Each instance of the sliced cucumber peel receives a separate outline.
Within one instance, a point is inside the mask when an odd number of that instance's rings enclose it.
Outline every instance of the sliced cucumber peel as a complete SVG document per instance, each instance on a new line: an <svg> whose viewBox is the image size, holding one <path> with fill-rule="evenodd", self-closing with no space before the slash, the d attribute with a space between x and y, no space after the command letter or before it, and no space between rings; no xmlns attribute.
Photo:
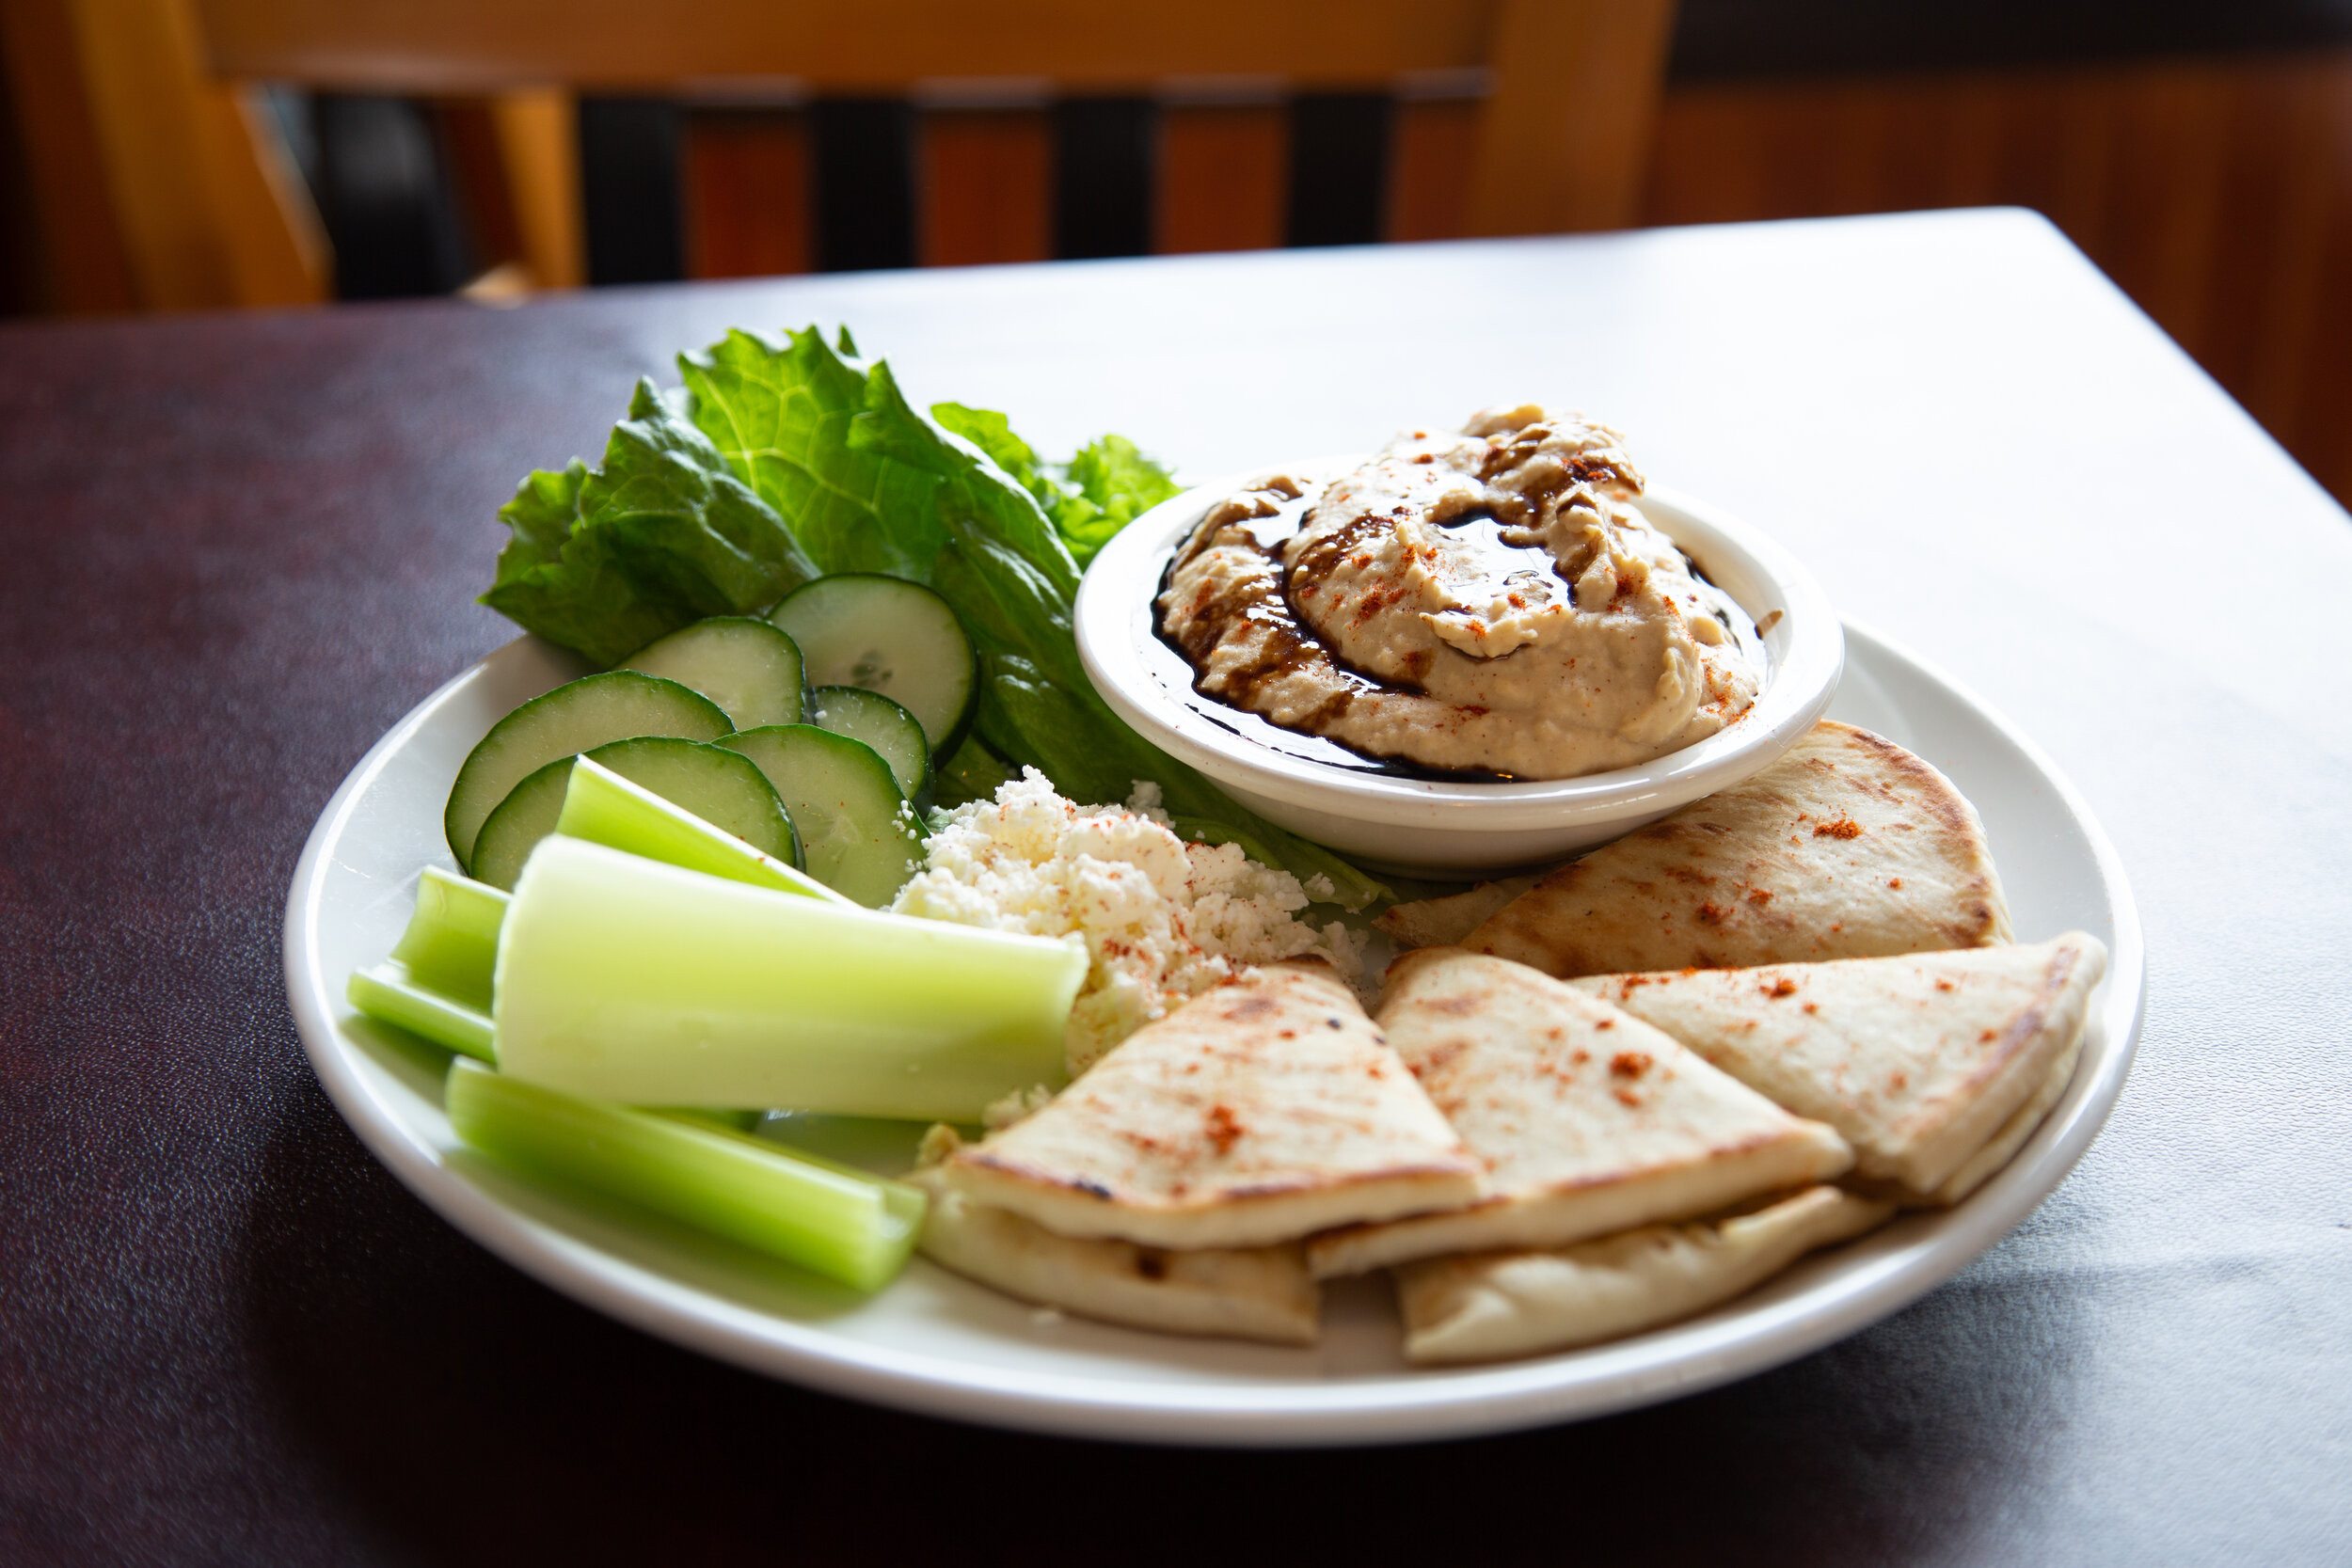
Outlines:
<svg viewBox="0 0 2352 1568"><path fill-rule="evenodd" d="M869 745L813 725L768 726L726 736L719 743L751 760L774 786L801 834L805 868L817 879L866 909L884 908L920 865L923 856L920 821L885 761Z"/></svg>
<svg viewBox="0 0 2352 1568"><path fill-rule="evenodd" d="M802 653L789 636L769 622L750 617L713 617L691 624L638 650L617 666L675 680L718 704L738 729L803 721L805 686Z"/></svg>
<svg viewBox="0 0 2352 1568"><path fill-rule="evenodd" d="M931 754L951 753L968 726L977 705L977 667L972 642L946 600L926 587L896 578L866 574L843 574L818 578L791 592L770 613L771 622L791 636L803 654L809 686L848 685L876 691L904 706L921 723Z"/></svg>
<svg viewBox="0 0 2352 1568"><path fill-rule="evenodd" d="M494 724L462 764L445 807L445 835L460 868L472 874L476 838L490 815L524 779L554 761L628 736L662 736L707 741L729 733L734 727L722 707L677 682L634 671L615 670L580 678L526 702Z"/></svg>
<svg viewBox="0 0 2352 1568"><path fill-rule="evenodd" d="M712 745L663 736L639 736L596 748L585 754L609 769L677 805L780 863L798 863L798 842L790 818L763 772L737 753ZM556 829L565 803L574 758L556 759L523 781L484 823L476 843L474 876L494 887L512 888L533 847Z"/></svg>
<svg viewBox="0 0 2352 1568"><path fill-rule="evenodd" d="M817 688L810 695L809 720L819 728L865 743L883 758L903 795L920 810L928 801L931 774L930 752L923 729L911 713L890 698L860 687L834 685Z"/></svg>

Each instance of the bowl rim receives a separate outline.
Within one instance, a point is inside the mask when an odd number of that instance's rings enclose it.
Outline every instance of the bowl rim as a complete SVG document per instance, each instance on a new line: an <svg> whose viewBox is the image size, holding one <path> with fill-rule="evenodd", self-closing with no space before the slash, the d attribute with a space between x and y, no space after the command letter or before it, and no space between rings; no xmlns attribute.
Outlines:
<svg viewBox="0 0 2352 1568"><path fill-rule="evenodd" d="M1843 624L1812 574L1779 543L1727 511L1667 486L1648 485L1639 500L1645 516L1717 573L1727 561L1742 565L1784 614L1789 635L1754 707L1722 732L1646 763L1563 780L1481 783L1346 772L1273 751L1200 715L1165 688L1144 663L1144 645L1155 641L1150 606L1169 555L1214 502L1276 474L1335 474L1366 460L1366 454L1346 454L1282 465L1268 465L1196 484L1137 517L1102 548L1081 579L1073 614L1075 640L1088 676L1106 704L1151 742L1216 781L1280 801L1369 823L1481 832L1541 829L1652 815L1728 786L1772 762L1819 720L1836 694L1846 660ZM1759 614L1759 608L1734 594L1743 611Z"/></svg>

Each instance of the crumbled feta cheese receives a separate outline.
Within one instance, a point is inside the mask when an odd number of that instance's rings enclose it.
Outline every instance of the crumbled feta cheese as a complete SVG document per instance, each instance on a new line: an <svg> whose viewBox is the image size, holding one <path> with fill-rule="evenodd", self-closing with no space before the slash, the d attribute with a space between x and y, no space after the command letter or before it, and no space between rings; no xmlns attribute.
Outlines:
<svg viewBox="0 0 2352 1568"><path fill-rule="evenodd" d="M1066 1027L1065 1049L1072 1072L1081 1071L1139 1026L1253 965L1311 953L1327 958L1351 984L1361 983L1365 938L1336 921L1319 930L1293 917L1311 902L1295 876L1250 862L1238 845L1184 844L1168 827L1156 785L1139 780L1127 808L1078 805L1059 796L1038 770L1025 768L1023 778L1001 784L993 801L973 801L951 811L926 844L925 868L901 889L892 908L898 912L1079 942L1088 952L1090 967Z"/></svg>
<svg viewBox="0 0 2352 1568"><path fill-rule="evenodd" d="M1036 1085L1026 1089L1010 1091L985 1106L982 1115L982 1124L987 1131L993 1132L1012 1126L1050 1102L1055 1097L1052 1089L1043 1085Z"/></svg>

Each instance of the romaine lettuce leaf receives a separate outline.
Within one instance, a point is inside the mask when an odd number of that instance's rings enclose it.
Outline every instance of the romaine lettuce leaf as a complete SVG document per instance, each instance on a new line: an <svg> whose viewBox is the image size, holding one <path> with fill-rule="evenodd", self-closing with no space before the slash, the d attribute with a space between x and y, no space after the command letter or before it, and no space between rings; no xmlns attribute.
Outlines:
<svg viewBox="0 0 2352 1568"><path fill-rule="evenodd" d="M735 473L792 525L793 534L824 573L874 572L924 581L946 536L936 521L935 479L876 451L851 449L849 431L866 403L866 378L811 330L791 335L781 348L739 330L701 353L681 355L679 363L697 425L725 457Z"/></svg>
<svg viewBox="0 0 2352 1568"><path fill-rule="evenodd" d="M819 573L879 572L929 585L950 602L983 664L976 733L996 759L1041 768L1067 796L1089 802L1125 800L1137 781L1152 780L1189 836L1236 840L1307 879L1327 879L1327 899L1360 909L1386 890L1341 859L1265 823L1129 729L1096 694L1078 659L1070 620L1080 569L1059 522L1068 515L1086 552L1175 487L1166 472L1120 437L1104 437L1057 478L998 414L945 404L938 423L909 405L886 365L855 362L845 331L838 351L812 328L772 342L741 331L679 361L686 388L675 407L643 383L599 468L532 475L501 515L514 532L487 601L528 626L609 664L696 615L753 611Z"/></svg>
<svg viewBox="0 0 2352 1568"><path fill-rule="evenodd" d="M1263 850L1304 879L1327 879L1332 900L1356 910L1385 895L1383 886L1335 855L1290 835L1242 808L1200 775L1144 741L1105 705L1082 670L1070 624L1079 568L1018 468L1037 477L1036 456L999 416L960 407L952 418L988 444L952 433L909 405L885 363L866 368L856 412L843 419L855 372L811 327L774 346L739 331L708 352L681 358L696 420L744 478L799 528L802 499L820 512L820 527L801 536L827 570L884 569L929 585L947 599L973 638L983 669L976 730L988 748L1012 764L1037 766L1070 798L1089 802L1123 801L1138 780L1159 783L1167 809L1199 836L1219 830ZM1089 470L1105 517L1118 507L1130 518L1168 477L1122 440L1114 451L1106 440ZM832 551L865 562L888 552L900 566L834 565Z"/></svg>
<svg viewBox="0 0 2352 1568"><path fill-rule="evenodd" d="M974 443L1030 494L1048 515L1075 562L1083 568L1106 541L1145 511L1180 492L1169 471L1145 455L1126 437L1107 434L1082 450L1067 465L1048 466L1011 429L1005 414L951 403L933 404L930 414L942 426Z"/></svg>
<svg viewBox="0 0 2352 1568"><path fill-rule="evenodd" d="M1144 512L1180 492L1168 470L1142 453L1132 441L1119 435L1106 435L1076 453L1065 470L1073 492L1052 509L1053 519L1075 559L1084 566L1108 540Z"/></svg>
<svg viewBox="0 0 2352 1568"><path fill-rule="evenodd" d="M972 442L1025 489L1050 515L1056 504L1069 494L1068 487L1057 481L1026 442L1009 429L1009 417L1000 412L971 407L949 401L931 404L931 416L945 429Z"/></svg>
<svg viewBox="0 0 2352 1568"><path fill-rule="evenodd" d="M657 638L704 615L745 613L762 608L819 573L781 518L732 472L715 447L643 380L596 470L576 461L562 472L532 472L499 515L513 535L500 554L494 585L481 599L526 627L609 667Z"/></svg>

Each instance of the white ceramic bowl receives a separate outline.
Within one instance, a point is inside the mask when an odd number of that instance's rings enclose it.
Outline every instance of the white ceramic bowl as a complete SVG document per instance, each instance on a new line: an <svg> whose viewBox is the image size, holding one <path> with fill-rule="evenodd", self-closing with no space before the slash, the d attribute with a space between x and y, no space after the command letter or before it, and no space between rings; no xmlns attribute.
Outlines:
<svg viewBox="0 0 2352 1568"><path fill-rule="evenodd" d="M1199 485L1147 513L1112 539L1084 575L1075 605L1075 638L1089 675L1105 702L1149 740L1207 776L1250 809L1294 832L1386 871L1454 880L1544 864L1616 837L1741 780L1775 759L1821 717L1836 691L1846 660L1842 625L1811 575L1776 544L1733 515L1655 486L1641 499L1640 509L1756 623L1782 611L1764 638L1770 663L1765 688L1747 715L1716 735L1645 765L1559 781L1498 783L1439 782L1347 769L1279 752L1246 733L1257 721L1234 709L1231 725L1205 715L1190 700L1191 668L1154 631L1152 604L1172 552L1214 503L1276 472L1290 473L1316 486L1363 461L1352 456L1263 470Z"/></svg>

